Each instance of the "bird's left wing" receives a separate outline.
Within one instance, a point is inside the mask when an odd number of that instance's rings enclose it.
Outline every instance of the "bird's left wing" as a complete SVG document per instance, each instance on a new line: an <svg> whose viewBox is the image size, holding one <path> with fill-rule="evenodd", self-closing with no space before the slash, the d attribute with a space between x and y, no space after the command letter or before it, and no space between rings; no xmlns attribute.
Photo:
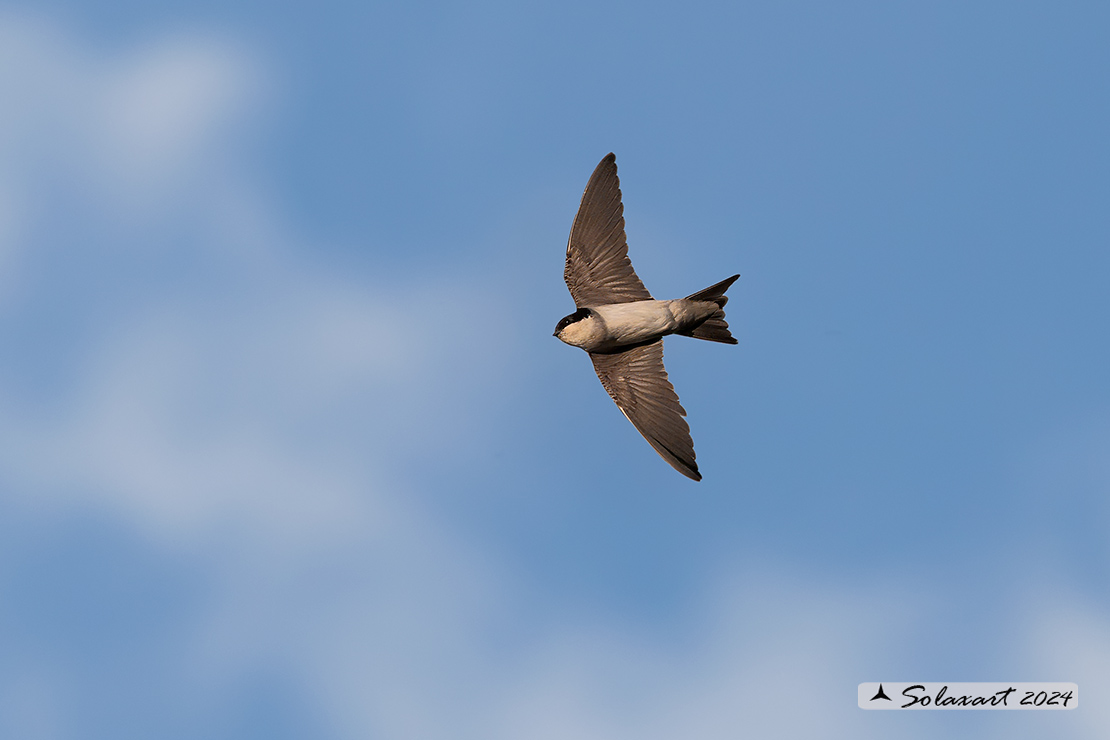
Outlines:
<svg viewBox="0 0 1110 740"><path fill-rule="evenodd" d="M659 340L652 343L638 346L612 354L590 353L598 377L608 393L625 415L652 446L671 466L684 475L696 481L702 480L696 462L692 439L685 418L686 414L667 376L663 363L663 341Z"/></svg>
<svg viewBox="0 0 1110 740"><path fill-rule="evenodd" d="M624 225L622 200L614 154L610 153L596 167L585 190L568 239L564 278L578 308L653 299L651 295L636 274L628 257Z"/></svg>

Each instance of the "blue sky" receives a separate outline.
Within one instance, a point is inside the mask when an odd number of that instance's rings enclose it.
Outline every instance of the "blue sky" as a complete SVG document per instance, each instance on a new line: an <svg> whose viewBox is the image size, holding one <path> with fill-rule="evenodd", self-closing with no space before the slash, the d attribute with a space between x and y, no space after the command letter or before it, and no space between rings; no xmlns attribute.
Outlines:
<svg viewBox="0 0 1110 740"><path fill-rule="evenodd" d="M803 737L1104 738L1110 729L1110 545L1110 352L1105 337L1110 260L1109 10L1097 3L768 4L438 4L12 3L0 16L0 535L0 736L27 738L538 738ZM584 355L550 337L555 322L574 308L561 277L566 236L589 172L609 150L618 154L632 263L655 296L681 297L739 271L727 313L739 346L667 339L667 368L688 412L704 482L692 484L662 462L609 401ZM874 713L855 708L855 685L872 681L1077 681L1084 704L1069 713ZM766 684L809 697L801 709Z"/></svg>

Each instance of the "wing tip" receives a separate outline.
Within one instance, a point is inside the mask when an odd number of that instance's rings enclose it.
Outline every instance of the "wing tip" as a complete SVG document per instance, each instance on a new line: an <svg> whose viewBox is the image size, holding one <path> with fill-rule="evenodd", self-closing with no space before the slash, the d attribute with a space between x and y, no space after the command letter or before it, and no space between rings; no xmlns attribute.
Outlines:
<svg viewBox="0 0 1110 740"><path fill-rule="evenodd" d="M702 480L702 476L696 468L692 470L677 469L688 478L696 482L700 482Z"/></svg>
<svg viewBox="0 0 1110 740"><path fill-rule="evenodd" d="M595 168L594 176L598 176L603 172L612 172L615 176L617 168L615 162L615 153L611 152L604 156ZM589 190L589 184L586 189ZM594 180L592 176L590 180Z"/></svg>
<svg viewBox="0 0 1110 740"><path fill-rule="evenodd" d="M702 478L695 460L692 455L690 460L685 460L659 441L648 437L637 426L637 428L661 458L675 470L684 476L696 482L700 482Z"/></svg>
<svg viewBox="0 0 1110 740"><path fill-rule="evenodd" d="M658 454L675 470L693 481L698 482L702 480L692 448L689 460L680 456L660 441L649 438L641 432Z"/></svg>

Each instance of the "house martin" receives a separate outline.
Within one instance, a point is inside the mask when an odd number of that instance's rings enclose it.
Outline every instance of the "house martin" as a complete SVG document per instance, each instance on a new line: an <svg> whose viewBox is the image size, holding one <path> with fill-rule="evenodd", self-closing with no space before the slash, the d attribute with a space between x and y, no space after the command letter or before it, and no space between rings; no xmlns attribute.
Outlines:
<svg viewBox="0 0 1110 740"><path fill-rule="evenodd" d="M628 256L620 188L613 152L600 162L588 182L569 236L564 277L578 310L557 322L554 337L588 352L601 383L618 407L663 459L682 474L696 481L701 479L684 410L663 366L663 336L676 334L734 345L738 341L730 334L723 309L728 299L725 292L740 275L735 275L681 300L654 300L634 271Z"/></svg>

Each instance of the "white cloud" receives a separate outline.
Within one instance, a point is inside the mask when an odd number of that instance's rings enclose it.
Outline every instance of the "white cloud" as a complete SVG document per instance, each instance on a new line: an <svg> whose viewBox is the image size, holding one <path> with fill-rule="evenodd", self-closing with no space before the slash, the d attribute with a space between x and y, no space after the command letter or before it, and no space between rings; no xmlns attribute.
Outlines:
<svg viewBox="0 0 1110 740"><path fill-rule="evenodd" d="M56 416L20 418L20 401L10 396L5 463L39 498L38 486L96 498L160 537L197 537L234 519L250 529L252 516L281 528L317 529L317 537L332 536L319 518L346 529L374 496L366 496L367 480L378 476L396 429L466 403L459 384L477 382L490 366L481 339L465 333L445 338L436 328L483 304L426 275L417 286L366 286L301 261L288 230L226 150L228 131L258 103L259 64L235 45L202 36L174 36L125 53L96 53L47 22L0 17L0 39L8 72L0 78L0 96L15 103L0 120L0 148L9 180L4 184L28 215L56 208L77 216L117 207L117 217L141 223L149 244L173 243L182 222L197 232L188 247L205 278L191 288L138 291L130 276L106 276L126 304L92 329L91 350L81 359L68 406ZM97 238L94 222L75 225L83 240L60 248L76 253L115 249L111 238ZM35 238L35 222L12 225L9 217L9 249L26 251ZM431 450L466 441L449 422L425 438ZM324 454L312 438L338 446L344 455L360 445L351 433L366 434L360 458ZM76 180L88 186L58 194L41 184ZM458 369L454 382L442 383L448 366ZM16 287L32 302L26 282ZM175 198L186 189L197 197ZM98 308L71 306L74 313Z"/></svg>
<svg viewBox="0 0 1110 740"><path fill-rule="evenodd" d="M10 487L4 499L49 520L93 508L134 530L155 549L182 552L212 581L212 597L177 658L194 667L197 686L225 686L261 664L299 665L301 685L329 685L319 702L333 711L378 722L394 698L412 692L413 684L373 672L374 696L360 696L349 649L410 676L434 674L444 651L465 650L475 627L473 613L496 601L487 582L494 578L475 551L404 498L403 467L430 456L450 460L481 440L486 428L467 413L503 379L484 339L465 327L459 316L484 311L485 303L426 273L413 285L369 286L301 260L291 232L222 148L248 94L247 83L256 67L240 49L203 38L173 38L124 55L92 52L48 23L1 19L0 34L12 73L0 78L0 94L20 105L0 122L0 149L8 179L3 184L28 216L7 230L9 247L33 263L36 213L62 202L87 219L88 238L63 249L112 251L111 239L97 238L97 213L107 207L117 220L139 223L154 244L172 241L181 223L198 224L196 241L187 246L205 277L194 285L136 291L126 276L108 275L120 307L65 306L66 311L100 311L59 401L45 408L0 385L0 463ZM34 269L17 279L22 305L35 304ZM36 696L50 696L62 679L44 682Z"/></svg>
<svg viewBox="0 0 1110 740"><path fill-rule="evenodd" d="M393 435L420 436L421 456L452 457L452 449L478 443L484 426L432 423L445 412L472 418L465 407L478 402L463 391L498 383L496 372L485 379L482 343L466 351L477 356L462 361L478 367L446 379L444 371L461 358L458 342L428 343L438 317L427 310L397 310L397 295L368 296L337 279L331 286L305 285L289 275L278 292L243 286L242 301L193 306L179 304L146 306L107 331L81 373L73 401L59 417L20 419L13 400L6 433L5 463L41 498L42 488L95 498L159 537L205 539L205 532L235 522L259 536L274 526L270 536L286 544L293 532L326 540L336 536L331 527L347 529L381 503L380 482L390 476L387 459L405 460ZM284 293L282 304L267 305L263 296ZM429 432L410 428L427 423Z"/></svg>
<svg viewBox="0 0 1110 740"><path fill-rule="evenodd" d="M1065 587L1047 585L1042 579L1036 592L1029 593L1021 619L1024 625L1022 638L1030 657L1029 662L1045 680L1074 682L1079 685L1080 704L1072 719L1075 732L1071 737L1093 740L1106 737L1110 731L1110 708L1102 699L1110 689L1110 622L1104 609Z"/></svg>
<svg viewBox="0 0 1110 740"><path fill-rule="evenodd" d="M0 151L0 244L9 250L31 236L32 222L74 218L70 205L98 212L102 218L136 222L163 219L185 200L233 175L233 170L219 164L235 141L239 125L269 94L268 82L253 54L216 36L172 35L125 53L108 53L85 44L43 17L0 15Z"/></svg>
<svg viewBox="0 0 1110 740"><path fill-rule="evenodd" d="M98 75L102 89L93 104L100 130L97 141L101 163L128 179L143 183L163 181L181 175L182 170L198 155L211 156L211 150L223 128L258 103L259 75L253 70L249 57L234 47L208 39L183 37L160 42L108 65Z"/></svg>
<svg viewBox="0 0 1110 740"><path fill-rule="evenodd" d="M517 682L504 709L501 737L671 738L676 737L730 738L739 736L858 737L860 728L830 722L830 718L851 717L856 710L850 688L882 652L912 627L912 607L929 606L869 594L825 589L778 574L746 572L714 584L715 597L699 604L686 628L690 637L679 646L656 643L650 634L627 634L612 625L583 631L581 626L541 647L533 657L529 679Z"/></svg>

